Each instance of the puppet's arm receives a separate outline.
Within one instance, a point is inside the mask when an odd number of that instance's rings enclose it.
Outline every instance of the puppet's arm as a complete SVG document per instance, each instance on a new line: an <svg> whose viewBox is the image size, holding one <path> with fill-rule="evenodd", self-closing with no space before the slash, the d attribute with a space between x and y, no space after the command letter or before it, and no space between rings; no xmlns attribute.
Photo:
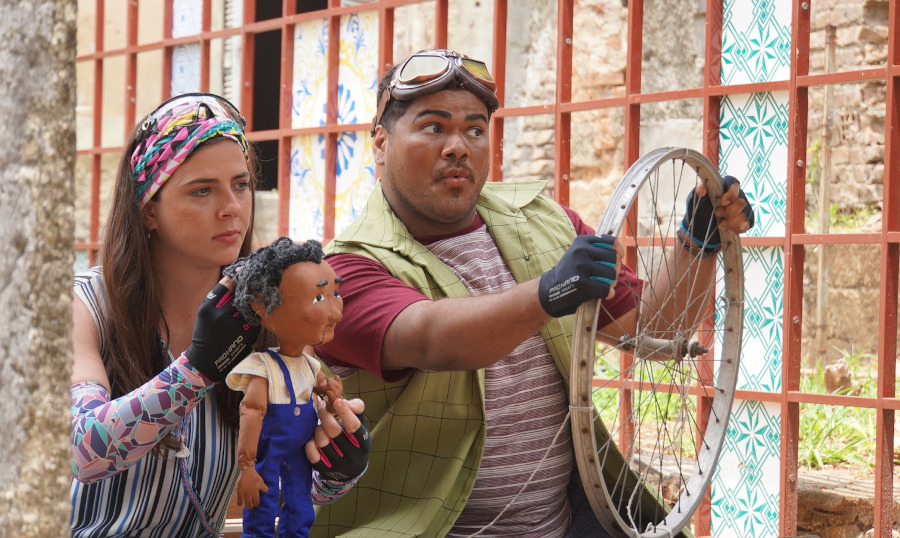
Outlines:
<svg viewBox="0 0 900 538"><path fill-rule="evenodd" d="M258 445L268 401L268 382L266 378L250 374L250 380L246 388L244 397L240 405L240 425L238 437L238 448L237 453L238 463L241 473L237 483L237 504L251 510L259 505L260 493L269 491L267 486L255 468Z"/></svg>
<svg viewBox="0 0 900 538"><path fill-rule="evenodd" d="M73 453L72 466L74 477L85 484L117 474L135 463L149 452L165 434L173 429L202 399L213 384L192 367L183 353L177 360L145 384L131 392L113 400L103 385L95 382L82 382L71 386L73 425Z"/></svg>

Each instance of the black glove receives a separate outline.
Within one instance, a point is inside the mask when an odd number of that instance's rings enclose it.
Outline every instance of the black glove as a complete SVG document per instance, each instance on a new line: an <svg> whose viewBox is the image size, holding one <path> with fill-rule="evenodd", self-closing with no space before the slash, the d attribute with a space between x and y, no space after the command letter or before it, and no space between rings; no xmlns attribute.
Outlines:
<svg viewBox="0 0 900 538"><path fill-rule="evenodd" d="M692 189L687 198L685 214L682 221L681 228L682 232L687 235L697 248L701 248L708 253L718 252L721 247L721 241L718 229L718 220L715 216L711 201L708 195L700 199L696 198L694 189ZM744 191L740 189L739 197L747 202L743 210L751 227L754 225L755 219L754 212ZM739 180L732 176L722 176L723 193Z"/></svg>
<svg viewBox="0 0 900 538"><path fill-rule="evenodd" d="M368 457L371 447L371 440L367 426L365 414L356 414L360 421L360 428L353 433L344 430L336 437L331 439L329 445L319 448L320 461L311 465L323 479L334 481L345 482L362 474L368 464Z"/></svg>
<svg viewBox="0 0 900 538"><path fill-rule="evenodd" d="M615 237L608 235L596 235L590 234L576 237L572 244L553 269L549 270L540 277L539 290L539 297L542 308L553 317L560 317L574 313L580 304L588 300L606 298L617 276L616 269L617 254L613 247Z"/></svg>
<svg viewBox="0 0 900 538"><path fill-rule="evenodd" d="M261 329L260 325L250 325L232 304L233 294L227 287L219 282L208 294L198 310L191 344L184 353L193 366L204 375L215 382L222 382L233 367L250 353Z"/></svg>

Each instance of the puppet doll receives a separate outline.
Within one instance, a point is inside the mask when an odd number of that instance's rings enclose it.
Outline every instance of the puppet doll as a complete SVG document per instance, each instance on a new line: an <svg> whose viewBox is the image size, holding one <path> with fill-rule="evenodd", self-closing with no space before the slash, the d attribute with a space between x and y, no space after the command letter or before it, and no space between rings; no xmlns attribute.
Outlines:
<svg viewBox="0 0 900 538"><path fill-rule="evenodd" d="M244 536L274 536L276 514L278 518L278 537L307 536L314 519L313 503L321 504L335 500L352 487L366 468L370 443L360 400L343 401L341 379L325 377L317 360L303 353L304 347L329 342L333 337L335 324L342 318L342 302L338 290L341 280L324 260L321 244L313 239L301 245L283 237L226 268L224 273L235 281L234 304L250 323L259 323L277 338L279 347L249 355L227 376L226 383L231 389L245 392L240 409L240 428L238 438L238 464L242 472L237 485L237 502L244 507L243 519ZM334 413L339 415L343 427L339 431ZM325 434L326 424L335 434Z"/></svg>

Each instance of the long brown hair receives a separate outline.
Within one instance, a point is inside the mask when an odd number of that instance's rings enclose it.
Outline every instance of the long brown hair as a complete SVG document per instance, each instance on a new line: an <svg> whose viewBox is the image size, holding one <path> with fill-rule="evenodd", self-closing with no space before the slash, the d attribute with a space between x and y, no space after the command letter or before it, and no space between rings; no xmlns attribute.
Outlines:
<svg viewBox="0 0 900 538"><path fill-rule="evenodd" d="M136 194L137 181L131 170L130 158L141 131L142 120L136 124L129 137L118 166L113 195L101 249L101 259L107 304L107 317L101 348L113 398L126 394L144 384L169 365L169 359L159 332L160 325L168 333L168 327L160 302L161 287L153 267L149 236L142 220ZM240 421L238 407L243 395L221 384L214 389L219 418L236 429ZM257 160L251 147L248 165L252 192L252 212L249 227L240 250L240 257L251 253L255 214L255 189L257 181ZM159 454L161 449L178 449L178 443L170 433L154 449L154 454ZM206 143L217 143L220 138L215 138Z"/></svg>

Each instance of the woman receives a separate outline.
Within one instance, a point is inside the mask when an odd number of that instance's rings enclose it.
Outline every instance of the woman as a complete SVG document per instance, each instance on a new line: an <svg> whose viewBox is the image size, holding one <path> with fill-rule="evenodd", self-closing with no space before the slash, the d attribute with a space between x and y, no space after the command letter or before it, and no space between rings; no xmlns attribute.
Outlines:
<svg viewBox="0 0 900 538"><path fill-rule="evenodd" d="M239 394L217 384L252 350L260 328L245 321L231 303L230 279L221 279L221 269L251 251L255 181L253 156L244 133L244 121L237 109L223 98L209 94L186 94L167 101L137 125L128 139L119 167L101 255L102 266L76 275L73 315L73 510L70 522L73 536L219 536L239 472L236 458ZM343 431L331 415L321 421L328 438Z"/></svg>

